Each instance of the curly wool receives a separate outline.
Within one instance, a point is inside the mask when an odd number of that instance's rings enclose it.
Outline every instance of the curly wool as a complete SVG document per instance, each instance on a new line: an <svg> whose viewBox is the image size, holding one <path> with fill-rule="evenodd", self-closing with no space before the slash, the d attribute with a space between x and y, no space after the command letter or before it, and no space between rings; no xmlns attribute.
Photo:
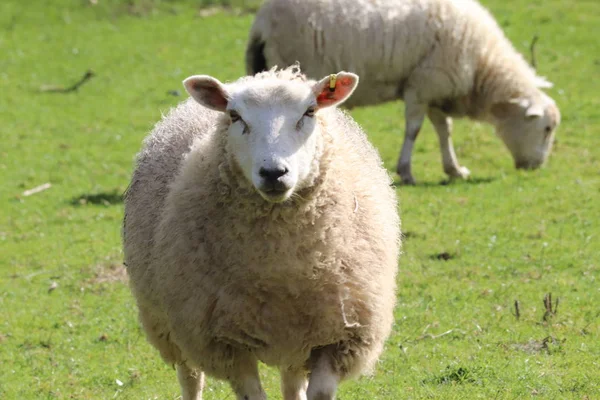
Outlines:
<svg viewBox="0 0 600 400"><path fill-rule="evenodd" d="M395 193L380 158L356 123L341 110L325 108L316 114L323 133L313 167L313 182L284 204L268 203L252 188L228 153L226 117L188 100L170 112L145 141L126 199L124 238L125 257L141 319L149 340L169 363L183 362L219 378L226 378L234 362L234 349L245 349L267 364L297 368L310 366L312 351L325 346L336 346L335 361L346 377L369 371L377 360L392 326L400 230ZM304 79L300 74L290 69L263 73L283 80Z"/></svg>

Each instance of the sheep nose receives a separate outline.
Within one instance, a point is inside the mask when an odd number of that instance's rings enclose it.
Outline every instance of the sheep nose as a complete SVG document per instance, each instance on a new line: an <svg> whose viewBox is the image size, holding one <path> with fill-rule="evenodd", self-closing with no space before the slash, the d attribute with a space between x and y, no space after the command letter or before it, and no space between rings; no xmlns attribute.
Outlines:
<svg viewBox="0 0 600 400"><path fill-rule="evenodd" d="M277 182L279 178L288 173L288 168L281 166L270 169L260 168L259 173L260 177L264 179L267 182L273 184Z"/></svg>

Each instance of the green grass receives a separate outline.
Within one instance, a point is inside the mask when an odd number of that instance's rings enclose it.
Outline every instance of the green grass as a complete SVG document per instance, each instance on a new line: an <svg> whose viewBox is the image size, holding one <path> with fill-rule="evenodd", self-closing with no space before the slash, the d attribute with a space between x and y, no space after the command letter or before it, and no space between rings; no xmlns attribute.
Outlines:
<svg viewBox="0 0 600 400"><path fill-rule="evenodd" d="M181 81L190 74L205 73L227 81L242 75L246 36L257 2L231 1L232 9L201 18L199 4L212 2L142 0L122 1L57 0L52 2L6 0L0 3L0 328L0 398L59 399L176 399L179 391L174 372L146 342L137 322L134 302L116 266L121 262L120 228L123 210L119 195L126 187L142 139L164 112L184 98ZM600 2L551 0L523 5L517 1L485 0L518 49L526 53L533 34L541 36L537 46L538 70L556 83L550 94L558 101L563 117L556 148L546 168L533 172L515 171L509 154L488 126L460 120L454 128L458 158L473 171L473 180L444 185L436 137L428 124L417 142L413 170L420 185L398 188L405 238L400 265L396 324L375 376L342 385L339 399L514 399L519 398L600 399L600 111ZM387 166L392 170L402 139L403 114L401 102L351 111L381 152ZM90 68L97 74L75 93L39 92L41 85L71 85ZM209 379L206 399L234 399L227 385ZM549 292L560 301L557 314L544 322L543 296ZM265 367L263 380L270 398L279 398L277 374ZM52 188L25 198L23 191L49 181ZM520 301L521 319L514 317L514 300Z"/></svg>

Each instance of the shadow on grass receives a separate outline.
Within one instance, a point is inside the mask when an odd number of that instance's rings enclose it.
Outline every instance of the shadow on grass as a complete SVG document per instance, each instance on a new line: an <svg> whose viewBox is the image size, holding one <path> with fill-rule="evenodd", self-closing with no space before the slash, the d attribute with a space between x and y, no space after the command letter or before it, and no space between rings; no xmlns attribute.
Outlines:
<svg viewBox="0 0 600 400"><path fill-rule="evenodd" d="M402 232L402 240L405 241L411 239L425 239L426 236L423 234L417 232L411 231L406 231Z"/></svg>
<svg viewBox="0 0 600 400"><path fill-rule="evenodd" d="M398 187L436 187L452 185L477 185L490 183L495 181L499 178L494 177L474 178L470 178L466 180L448 180L448 179L436 182L421 182L417 181L417 183L413 185L408 185L404 184L396 177L393 182L391 186Z"/></svg>
<svg viewBox="0 0 600 400"><path fill-rule="evenodd" d="M445 371L441 374L424 380L423 383L428 384L455 384L472 383L476 383L477 381L474 371L468 369L464 367L453 368L449 366L447 366Z"/></svg>
<svg viewBox="0 0 600 400"><path fill-rule="evenodd" d="M103 192L91 194L87 193L81 195L70 200L70 204L77 207L81 206L90 205L98 205L109 206L118 204L123 203L123 194L117 191L118 190L114 190L110 192Z"/></svg>
<svg viewBox="0 0 600 400"><path fill-rule="evenodd" d="M430 255L429 257L431 260L448 261L456 258L457 256L456 254L450 253L446 251L442 252Z"/></svg>

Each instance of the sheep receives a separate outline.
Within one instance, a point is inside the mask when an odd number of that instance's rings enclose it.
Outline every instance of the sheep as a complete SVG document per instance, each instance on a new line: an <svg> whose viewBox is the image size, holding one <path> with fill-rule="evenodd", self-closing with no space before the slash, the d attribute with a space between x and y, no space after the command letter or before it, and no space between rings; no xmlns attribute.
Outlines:
<svg viewBox="0 0 600 400"><path fill-rule="evenodd" d="M204 375L228 381L239 400L266 400L258 375L257 361L279 367L284 400L333 400L339 382L372 371L392 328L395 299L395 281L400 245L400 223L395 191L380 158L354 120L338 108L353 92L359 80L355 74L343 72L316 81L308 80L296 66L280 70L273 69L226 85L211 76L192 76L183 82L191 98L179 105L158 123L143 145L126 195L123 234L125 262L145 335L167 363L175 364L183 399L201 399Z"/></svg>
<svg viewBox="0 0 600 400"><path fill-rule="evenodd" d="M402 99L405 104L405 137L395 170L405 184L415 184L411 169L411 160L414 143L427 115L438 135L444 171L451 178L469 178L470 171L458 163L451 138L452 118L464 117L491 123L511 154L517 168L536 169L544 163L551 151L555 131L560 122L560 112L553 99L539 89L553 86L545 78L539 77L510 43L490 13L474 0L267 0L257 14L250 32L246 53L246 72L253 74L272 65L288 65L298 61L308 77L321 76L333 70L345 69L361 76L361 85L345 106L361 106Z"/></svg>

